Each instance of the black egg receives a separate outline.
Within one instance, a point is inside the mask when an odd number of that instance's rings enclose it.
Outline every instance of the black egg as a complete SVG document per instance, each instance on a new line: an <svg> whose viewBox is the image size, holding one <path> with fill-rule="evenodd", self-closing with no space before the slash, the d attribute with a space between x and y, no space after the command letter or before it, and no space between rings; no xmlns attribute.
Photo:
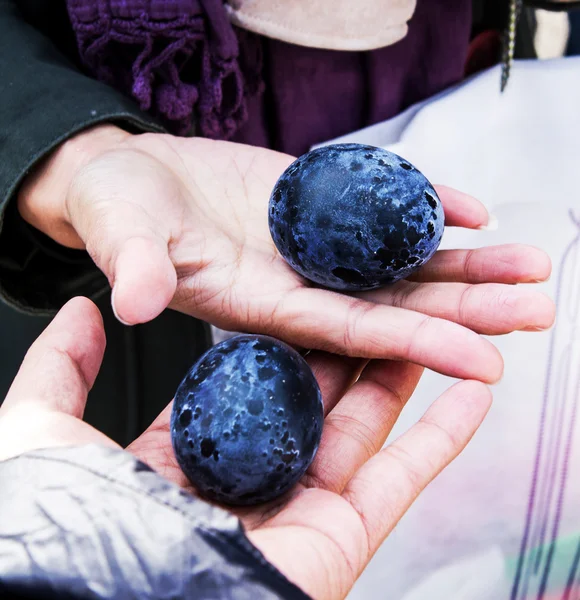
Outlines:
<svg viewBox="0 0 580 600"><path fill-rule="evenodd" d="M323 423L323 409L320 391L311 369L301 355L287 345L271 337L256 335L239 335L214 346L193 366L177 390L171 420L171 437L176 458L184 473L199 492L212 500L231 505L251 505L271 500L284 493L297 483L312 462L320 442Z"/></svg>
<svg viewBox="0 0 580 600"><path fill-rule="evenodd" d="M274 243L285 260L302 276L322 286L339 290L358 290L373 289L409 276L431 258L439 246L444 228L443 208L435 190L422 173L406 160L391 152L371 146L356 144L341 144L322 147L300 157L284 172L276 184L269 203L269 226Z"/></svg>

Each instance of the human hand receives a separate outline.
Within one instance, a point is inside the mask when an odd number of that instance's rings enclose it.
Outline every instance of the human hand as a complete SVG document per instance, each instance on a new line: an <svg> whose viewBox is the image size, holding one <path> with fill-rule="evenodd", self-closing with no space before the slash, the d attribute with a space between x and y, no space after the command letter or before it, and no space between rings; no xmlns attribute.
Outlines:
<svg viewBox="0 0 580 600"><path fill-rule="evenodd" d="M434 403L420 421L402 436L385 447L385 441L419 380L423 368L409 363L377 360L368 362L314 351L306 357L321 386L325 413L325 419L321 443L313 463L303 478L290 492L274 501L260 506L229 509L242 520L248 537L276 567L314 599L335 600L344 598L363 571L376 551L417 497L433 478L462 451L482 421L491 403L490 391L480 382L464 381L451 388ZM128 450L167 478L195 494L195 490L179 468L170 445L170 404L141 437L129 446Z"/></svg>
<svg viewBox="0 0 580 600"><path fill-rule="evenodd" d="M249 539L288 578L317 600L332 600L344 598L376 550L421 491L467 444L486 414L492 398L485 385L470 380L458 383L440 397L414 427L382 450L384 442L421 377L422 367L405 362L367 361L314 352L307 356L322 389L326 416L321 444L313 463L302 481L284 497L266 505L235 511L244 524ZM77 298L67 304L30 349L0 411L0 460L41 448L99 443L116 447L108 438L81 420L88 392L97 374L106 343L98 309L87 299ZM126 449L167 478L195 493L176 463L170 444L170 404L143 435Z"/></svg>
<svg viewBox="0 0 580 600"><path fill-rule="evenodd" d="M503 334L516 330L547 329L554 320L554 304L541 293L511 284L544 280L551 272L549 257L539 250L514 244L471 251L440 251L413 279L378 290L349 295L316 288L292 270L277 252L268 230L267 203L275 181L293 158L273 151L231 143L148 134L133 136L106 125L78 136L63 146L46 165L29 180L19 196L19 208L25 219L60 243L73 248L86 248L113 288L113 307L120 319L129 324L149 321L168 306L229 330L268 334L295 345L359 357L392 359L413 362L451 376L495 382L502 376L502 357L491 343L477 334ZM478 201L448 188L438 187L448 226L478 228L488 221L487 211Z"/></svg>

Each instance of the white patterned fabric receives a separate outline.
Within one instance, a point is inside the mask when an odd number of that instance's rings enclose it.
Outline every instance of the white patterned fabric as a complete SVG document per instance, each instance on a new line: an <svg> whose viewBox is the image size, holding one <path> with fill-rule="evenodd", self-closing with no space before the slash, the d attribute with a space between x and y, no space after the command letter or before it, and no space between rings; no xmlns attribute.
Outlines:
<svg viewBox="0 0 580 600"><path fill-rule="evenodd" d="M580 273L580 57L554 60L516 63L506 93L499 95L499 69L492 69L392 120L339 140L369 143L394 150L416 165L434 182L456 187L481 199L498 219L497 231L446 230L442 247L467 247L518 242L536 245L548 251L553 261L553 277L541 287L558 301L558 317L553 331L542 333L514 333L494 340L505 356L505 378L493 388L495 400L488 417L464 453L426 490L382 547L350 595L350 600L580 600L580 587ZM452 381L428 372L404 412L392 436L408 428Z"/></svg>

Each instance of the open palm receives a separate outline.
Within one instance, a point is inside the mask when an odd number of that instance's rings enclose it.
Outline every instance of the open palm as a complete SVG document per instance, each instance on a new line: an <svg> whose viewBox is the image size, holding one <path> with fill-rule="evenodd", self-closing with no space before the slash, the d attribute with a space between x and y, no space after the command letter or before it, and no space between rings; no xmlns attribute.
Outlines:
<svg viewBox="0 0 580 600"><path fill-rule="evenodd" d="M249 538L287 577L316 599L343 599L381 544L426 485L461 452L482 421L491 403L491 394L483 384L473 381L464 381L454 386L434 403L420 421L403 436L383 448L389 434L420 379L423 369L415 364L383 360L365 361L316 352L307 358L320 384L324 400L325 420L321 444L313 463L297 486L279 499L256 507L231 509L244 523ZM170 440L171 403L143 435L126 448L167 478L196 494L176 462Z"/></svg>
<svg viewBox="0 0 580 600"><path fill-rule="evenodd" d="M422 368L409 363L385 361L364 361L314 352L308 358L322 389L326 415L322 442L312 466L299 484L285 496L267 505L235 511L244 523L249 538L287 577L316 599L343 599L376 550L424 487L463 449L485 416L492 398L484 384L468 380L455 385L433 404L421 421L400 438L382 449L384 442L421 376ZM117 446L110 440L81 420L88 394L100 366L105 343L101 316L89 300L78 298L68 303L31 348L0 410L0 460L34 449L95 443ZM148 430L126 448L165 477L195 493L178 467L173 454L169 432L170 404Z"/></svg>
<svg viewBox="0 0 580 600"><path fill-rule="evenodd" d="M548 328L554 319L554 304L539 292L511 284L547 279L551 269L548 257L537 249L513 245L469 251L439 251L414 279L373 291L347 295L317 288L293 271L278 254L268 230L267 203L275 181L293 157L271 151L233 143L146 134L127 137L112 149L89 160L75 173L66 198L66 226L58 229L57 241L87 250L113 285L113 305L120 319L131 324L150 320L168 306L226 329L269 334L295 345L356 357L406 360L455 377L494 382L501 377L503 360L493 345L478 334L503 334L515 330ZM487 211L478 201L448 188L438 187L448 226L478 228L488 221ZM28 218L35 210L25 206L20 208Z"/></svg>

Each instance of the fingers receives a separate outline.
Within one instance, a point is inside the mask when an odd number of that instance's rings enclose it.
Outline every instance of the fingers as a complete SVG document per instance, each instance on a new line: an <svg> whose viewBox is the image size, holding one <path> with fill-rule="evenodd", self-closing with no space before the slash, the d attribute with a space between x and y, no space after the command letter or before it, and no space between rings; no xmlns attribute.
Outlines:
<svg viewBox="0 0 580 600"><path fill-rule="evenodd" d="M365 300L402 308L457 323L481 334L492 335L499 335L521 330L532 331L545 330L552 326L555 318L555 306L552 300L542 293L530 289L500 284L487 284L471 285L463 283L414 283L404 281L379 290L360 294Z"/></svg>
<svg viewBox="0 0 580 600"><path fill-rule="evenodd" d="M176 291L177 275L169 255L169 248L173 235L169 223L175 223L180 191L175 180L159 162L143 153L132 151L118 151L111 155L106 154L79 172L67 196L67 207L71 224L86 245L87 250L97 265L106 275L113 288L112 302L114 312L123 323L132 324L147 322L160 314L168 305ZM181 214L176 221L181 222Z"/></svg>
<svg viewBox="0 0 580 600"><path fill-rule="evenodd" d="M288 341L334 353L367 358L393 359L412 362L449 376L465 379L476 379L490 383L498 381L503 373L503 362L500 354L492 344L472 331L454 323L412 311L367 301L315 288L299 288L288 293L276 308L276 326L270 334Z"/></svg>
<svg viewBox="0 0 580 600"><path fill-rule="evenodd" d="M69 414L78 418L82 418L89 390L92 386L100 368L105 347L105 337L101 315L95 305L87 299L78 297L68 302L34 343L28 352L2 406L3 411L28 403L41 404L45 409Z"/></svg>
<svg viewBox="0 0 580 600"><path fill-rule="evenodd" d="M324 406L324 412L325 416L331 411L340 400L344 394L354 383L359 377L367 362L366 360L362 359L340 356L323 352L313 352L307 357L307 361L315 376L320 388Z"/></svg>
<svg viewBox="0 0 580 600"><path fill-rule="evenodd" d="M379 453L362 467L345 488L343 496L358 513L366 531L369 549L372 555L419 494L465 447L483 420L491 404L491 392L479 382L466 381L457 384L442 395L429 409L421 420L406 433Z"/></svg>
<svg viewBox="0 0 580 600"><path fill-rule="evenodd" d="M445 225L475 229L488 226L489 222L490 216L485 206L478 200L467 194L446 186L436 185L435 189L443 205L445 217Z"/></svg>
<svg viewBox="0 0 580 600"><path fill-rule="evenodd" d="M434 282L495 283L511 284L540 282L548 279L552 269L550 258L545 252L531 246L516 244L511 244L468 250L440 250L417 272L408 279L419 282Z"/></svg>
<svg viewBox="0 0 580 600"><path fill-rule="evenodd" d="M366 368L358 381L344 396L325 420L320 447L312 464L302 482L306 487L317 487L337 493L341 493L347 483L363 464L380 451L406 403L410 398L420 379L423 369L410 363L387 361L373 361Z"/></svg>

